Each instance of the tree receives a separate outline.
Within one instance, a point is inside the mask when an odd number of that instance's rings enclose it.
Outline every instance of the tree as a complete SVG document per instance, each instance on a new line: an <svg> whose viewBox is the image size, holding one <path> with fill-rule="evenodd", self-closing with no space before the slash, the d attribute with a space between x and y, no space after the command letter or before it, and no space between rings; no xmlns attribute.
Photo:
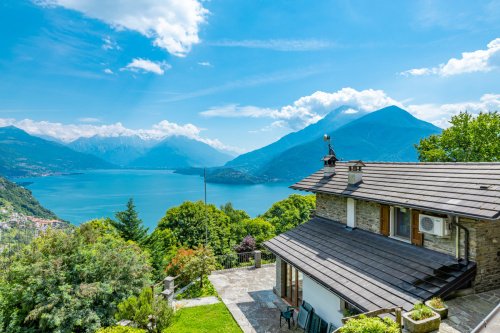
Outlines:
<svg viewBox="0 0 500 333"><path fill-rule="evenodd" d="M247 219L241 222L242 226L245 231L246 235L250 235L256 240L256 245L260 247L263 242L269 240L275 236L275 228L273 224L261 217L259 217L252 219Z"/></svg>
<svg viewBox="0 0 500 333"><path fill-rule="evenodd" d="M235 246L235 251L239 253L250 252L254 251L256 248L256 242L254 238L250 235L246 235L248 236L244 237L240 244L236 247Z"/></svg>
<svg viewBox="0 0 500 333"><path fill-rule="evenodd" d="M173 257L166 269L169 275L175 276L179 276L178 278L182 285L185 285L197 278L200 278L200 288L203 288L203 283L204 277L209 275L216 268L216 259L211 249L201 246L194 249L186 249L182 248L178 250L177 254Z"/></svg>
<svg viewBox="0 0 500 333"><path fill-rule="evenodd" d="M155 280L159 280L163 279L165 274L164 270L170 258L175 254L177 247L177 241L173 233L170 229L162 229L156 228L153 232L146 240L144 243L144 248L149 252L153 269L153 273Z"/></svg>
<svg viewBox="0 0 500 333"><path fill-rule="evenodd" d="M273 204L271 208L262 216L265 220L269 221L275 228L277 234L287 231L309 220L310 218L311 211L315 209L316 204L314 195L305 195L292 194L287 198Z"/></svg>
<svg viewBox="0 0 500 333"><path fill-rule="evenodd" d="M208 244L213 250L215 254L223 254L231 249L229 219L227 215L213 205L206 205L201 201L194 202L186 201L179 206L169 209L166 214L160 221L158 225L158 229L171 229L176 239L180 242L183 247L189 248L193 248L205 243L207 238Z"/></svg>
<svg viewBox="0 0 500 333"><path fill-rule="evenodd" d="M173 310L166 300L161 297L154 297L151 287L145 287L138 296L133 296L121 302L118 306L118 311L115 316L116 320L122 320L124 319L133 321L139 328L148 330L149 332L156 333L160 333L171 324L173 314ZM154 319L152 325L150 325L150 318Z"/></svg>
<svg viewBox="0 0 500 333"><path fill-rule="evenodd" d="M220 210L226 214L229 218L230 223L232 224L236 224L246 219L248 219L251 217L243 210L239 210L234 208L231 202L229 202L225 203L227 204L221 205Z"/></svg>
<svg viewBox="0 0 500 333"><path fill-rule="evenodd" d="M495 112L481 113L475 117L471 114L467 112L462 112L452 118L450 122L452 126L442 131L441 135L431 135L430 137L422 139L416 147L419 155L419 160L423 162L493 162L500 161L500 113L496 111Z"/></svg>
<svg viewBox="0 0 500 333"><path fill-rule="evenodd" d="M138 217L133 200L131 197L127 203L126 210L116 213L116 217L118 221L114 221L113 225L120 233L123 239L127 240L131 240L136 242L140 244L146 239L148 229L142 225L142 220Z"/></svg>
<svg viewBox="0 0 500 333"><path fill-rule="evenodd" d="M137 293L150 283L150 268L147 256L135 243L124 241L106 221L96 220L82 225L71 232L48 230L15 255L6 270L0 271L0 332L12 333L43 332L67 333L74 332L94 332L101 327L114 324L113 316L117 309L117 303Z"/></svg>

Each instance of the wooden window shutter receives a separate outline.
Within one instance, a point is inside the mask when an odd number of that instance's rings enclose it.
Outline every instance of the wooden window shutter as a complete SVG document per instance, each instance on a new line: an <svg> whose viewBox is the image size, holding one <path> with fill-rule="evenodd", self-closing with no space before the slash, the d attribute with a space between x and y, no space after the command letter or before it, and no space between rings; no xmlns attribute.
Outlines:
<svg viewBox="0 0 500 333"><path fill-rule="evenodd" d="M423 233L419 233L419 215L420 211L412 210L411 221L411 243L415 245L422 246L423 244Z"/></svg>
<svg viewBox="0 0 500 333"><path fill-rule="evenodd" d="M389 236L390 234L390 207L387 205L381 205L380 224L380 232L382 235Z"/></svg>

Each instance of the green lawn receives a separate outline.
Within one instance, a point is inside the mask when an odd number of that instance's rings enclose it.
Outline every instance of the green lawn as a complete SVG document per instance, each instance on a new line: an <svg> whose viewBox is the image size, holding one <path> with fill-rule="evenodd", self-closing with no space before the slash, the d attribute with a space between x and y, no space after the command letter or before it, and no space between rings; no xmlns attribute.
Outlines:
<svg viewBox="0 0 500 333"><path fill-rule="evenodd" d="M204 332L209 333L213 332L238 333L242 332L240 328L223 302L215 304L188 308L185 308L178 310L170 327L163 331L163 333L189 333Z"/></svg>
<svg viewBox="0 0 500 333"><path fill-rule="evenodd" d="M202 288L200 288L199 281L196 282L183 292L176 297L177 300L194 298L212 296L218 296L218 295L214 287L206 276L203 279L204 283Z"/></svg>

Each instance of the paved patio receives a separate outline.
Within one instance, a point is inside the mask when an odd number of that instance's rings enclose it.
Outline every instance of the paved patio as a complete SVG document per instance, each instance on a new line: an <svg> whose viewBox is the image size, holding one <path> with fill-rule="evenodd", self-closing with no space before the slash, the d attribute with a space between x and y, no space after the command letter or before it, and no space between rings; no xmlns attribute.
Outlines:
<svg viewBox="0 0 500 333"><path fill-rule="evenodd" d="M261 269L249 268L222 271L213 273L209 278L216 289L219 295L230 311L237 322L245 333L261 333L284 332L288 331L286 324L280 329L279 322L280 307L286 307L285 303L272 292L275 276L275 265L259 268Z"/></svg>
<svg viewBox="0 0 500 333"><path fill-rule="evenodd" d="M246 333L259 333L288 332L288 327L284 324L282 328L279 327L279 309L287 305L272 292L275 276L275 265L258 269L250 268L222 271L213 273L209 278L224 302L242 329ZM470 333L500 302L500 289L492 291L456 298L447 301L450 317L442 322L439 333Z"/></svg>

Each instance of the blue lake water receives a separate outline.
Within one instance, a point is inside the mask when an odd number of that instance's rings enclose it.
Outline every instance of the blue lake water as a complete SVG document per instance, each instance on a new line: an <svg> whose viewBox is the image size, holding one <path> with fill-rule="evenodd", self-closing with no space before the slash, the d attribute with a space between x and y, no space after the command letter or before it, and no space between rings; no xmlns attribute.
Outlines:
<svg viewBox="0 0 500 333"><path fill-rule="evenodd" d="M162 170L99 170L72 175L42 177L22 179L23 182L34 182L27 186L42 205L56 213L62 219L78 224L93 218L106 217L113 217L116 212L124 209L128 199L133 197L140 217L151 230L155 227L168 208L178 205L187 200L204 200L203 177L174 174L170 171ZM207 183L207 202L219 206L227 202L232 202L235 208L242 209L253 217L263 213L275 202L285 198L294 191L288 188L289 184L233 185Z"/></svg>

